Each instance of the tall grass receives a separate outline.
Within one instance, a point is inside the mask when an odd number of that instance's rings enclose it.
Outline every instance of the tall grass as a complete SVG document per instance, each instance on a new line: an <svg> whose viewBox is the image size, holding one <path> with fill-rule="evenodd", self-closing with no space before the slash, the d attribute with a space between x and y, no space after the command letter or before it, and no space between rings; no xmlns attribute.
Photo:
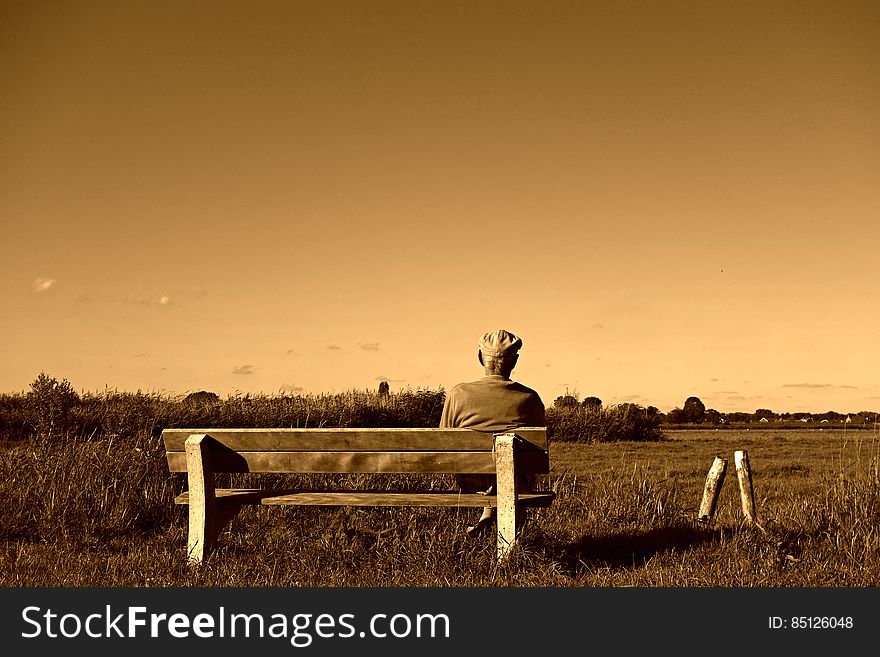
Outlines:
<svg viewBox="0 0 880 657"><path fill-rule="evenodd" d="M59 543L67 545L82 546L151 532L172 519L173 488L182 484L169 477L162 446L149 435L142 434L133 440L108 438L90 441L67 437L38 437L26 443L7 445L0 463L0 497L6 501L0 508L0 538Z"/></svg>
<svg viewBox="0 0 880 657"><path fill-rule="evenodd" d="M554 407L547 410L548 433L553 440L560 441L587 442L632 441L647 441L660 440L664 437L660 427L660 417L657 412L634 404L622 404L602 407L586 407L581 405Z"/></svg>
<svg viewBox="0 0 880 657"><path fill-rule="evenodd" d="M133 393L110 391L83 394L72 399L49 379L49 384L41 385L25 395L0 395L0 430L6 439L25 439L30 436L73 435L91 439L129 437L144 434L158 436L164 428L272 427L276 428L355 427L435 427L439 424L446 393L442 390L408 390L387 394L356 390L331 394L279 395L238 395L212 401L190 401L186 397L137 392ZM548 434L555 441L598 442L621 440L658 440L662 438L658 415L633 403L601 408L547 408Z"/></svg>
<svg viewBox="0 0 880 657"><path fill-rule="evenodd" d="M635 455L660 457L666 444L623 443L630 455L621 454L609 468L592 458L595 444L573 443L556 446L562 457L542 484L558 492L552 507L531 511L519 548L508 563L496 566L492 538L468 539L463 530L479 511L471 509L399 508L245 508L222 535L219 548L201 568L185 566L186 508L173 505L173 496L185 487L185 475L168 473L160 441L146 433L132 439L58 437L6 444L0 462L0 494L7 503L0 508L0 586L744 586L875 586L880 572L880 478L876 444L864 450L858 463L838 461L815 475L812 488L788 488L786 469L770 463L758 471L760 489L779 488L781 494L758 505L764 531L745 525L737 513L738 495L734 485L725 487L715 525L707 528L693 521L705 472L688 479L662 475ZM346 481L332 475L313 475L307 486L373 485L365 476ZM446 488L451 484L448 477L427 477L418 484ZM382 481L388 487L406 487L416 483L403 476ZM260 475L264 483L288 484L283 475Z"/></svg>
<svg viewBox="0 0 880 657"><path fill-rule="evenodd" d="M185 397L154 393L106 391L102 393L85 393L69 406L64 414L49 422L46 418L47 409L54 409L54 391L50 389L39 395L0 395L0 429L6 439L20 439L35 435L75 435L90 438L132 436L142 433L158 436L164 428L179 427L202 428L234 427L429 427L438 425L445 396L444 391L410 390L384 395L368 391L350 391L334 394L282 395L238 395L211 402L192 402Z"/></svg>

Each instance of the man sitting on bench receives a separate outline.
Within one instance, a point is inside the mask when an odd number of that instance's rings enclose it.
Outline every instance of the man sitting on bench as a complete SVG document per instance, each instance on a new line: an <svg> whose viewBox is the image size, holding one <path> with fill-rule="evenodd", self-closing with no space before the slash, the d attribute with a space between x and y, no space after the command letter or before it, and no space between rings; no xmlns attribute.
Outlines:
<svg viewBox="0 0 880 657"><path fill-rule="evenodd" d="M478 380L454 386L446 397L439 428L463 428L496 433L508 431L521 427L545 427L545 407L536 391L510 379L511 374L518 360L518 352L522 345L522 340L508 331L501 329L486 333L479 340L478 360L484 369L484 376ZM474 475L458 474L456 478L460 489L466 493L481 492L489 495L494 492L495 475ZM485 507L476 525L467 528L469 537L480 534L493 523L495 515L494 508ZM524 482L526 491L532 489L531 482Z"/></svg>

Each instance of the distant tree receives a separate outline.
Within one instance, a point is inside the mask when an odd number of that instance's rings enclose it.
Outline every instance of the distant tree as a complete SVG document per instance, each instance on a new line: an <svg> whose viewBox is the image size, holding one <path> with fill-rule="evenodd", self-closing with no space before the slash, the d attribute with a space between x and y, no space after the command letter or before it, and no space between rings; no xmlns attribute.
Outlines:
<svg viewBox="0 0 880 657"><path fill-rule="evenodd" d="M591 410L597 410L601 409L602 405L602 401L599 397L591 396L582 400L581 405L585 408Z"/></svg>
<svg viewBox="0 0 880 657"><path fill-rule="evenodd" d="M717 424L721 423L722 417L720 412L714 409L706 409L704 416L704 420L712 424Z"/></svg>
<svg viewBox="0 0 880 657"><path fill-rule="evenodd" d="M573 408L579 405L577 398L569 394L565 394L567 395L557 397L554 401L554 407L559 408Z"/></svg>
<svg viewBox="0 0 880 657"><path fill-rule="evenodd" d="M389 395L390 391L389 381L380 381L378 388L378 393L380 396Z"/></svg>
<svg viewBox="0 0 880 657"><path fill-rule="evenodd" d="M703 421L705 413L705 406L701 400L698 397L692 396L687 398L682 409L685 417L685 422L698 423Z"/></svg>
<svg viewBox="0 0 880 657"><path fill-rule="evenodd" d="M667 422L671 424L680 424L686 422L686 417L684 411L680 408L676 407L670 411L666 416Z"/></svg>
<svg viewBox="0 0 880 657"><path fill-rule="evenodd" d="M878 414L873 411L860 411L854 420L864 424L872 424L878 420Z"/></svg>
<svg viewBox="0 0 880 657"><path fill-rule="evenodd" d="M759 421L762 419L766 419L768 420L773 419L777 416L772 410L768 409L757 409L754 413L754 420Z"/></svg>

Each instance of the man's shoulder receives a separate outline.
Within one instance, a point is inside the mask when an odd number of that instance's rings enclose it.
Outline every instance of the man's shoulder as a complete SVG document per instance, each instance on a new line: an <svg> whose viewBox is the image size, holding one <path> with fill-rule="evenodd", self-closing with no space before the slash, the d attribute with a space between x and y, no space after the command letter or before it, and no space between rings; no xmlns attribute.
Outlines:
<svg viewBox="0 0 880 657"><path fill-rule="evenodd" d="M462 382L456 384L452 387L451 392L455 393L456 392L468 391L473 389L482 387L486 385L485 379L478 379L478 380Z"/></svg>
<svg viewBox="0 0 880 657"><path fill-rule="evenodd" d="M472 381L458 383L451 388L451 395L465 396L469 394L480 394L492 389L497 390L501 389L540 400L539 394L533 389L519 382L508 379L500 379L493 377L483 377L483 378Z"/></svg>
<svg viewBox="0 0 880 657"><path fill-rule="evenodd" d="M474 395L474 382L461 382L452 386L446 396L446 403L458 405Z"/></svg>
<svg viewBox="0 0 880 657"><path fill-rule="evenodd" d="M540 398L538 393L533 389L519 382L511 381L511 388L516 390L521 393Z"/></svg>

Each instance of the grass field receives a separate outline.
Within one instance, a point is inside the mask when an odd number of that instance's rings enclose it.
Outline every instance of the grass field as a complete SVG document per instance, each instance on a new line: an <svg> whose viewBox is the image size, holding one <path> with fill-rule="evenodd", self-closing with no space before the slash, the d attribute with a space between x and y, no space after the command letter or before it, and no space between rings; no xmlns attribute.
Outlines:
<svg viewBox="0 0 880 657"><path fill-rule="evenodd" d="M552 508L534 511L512 560L496 568L493 539L466 539L463 529L477 511L425 508L406 509L247 508L222 536L220 548L200 568L185 565L186 511L171 504L174 494L184 488L184 475L169 475L160 441L146 433L130 441L105 437L97 440L47 439L3 443L0 488L5 504L0 513L0 587L59 586L118 587L139 586L417 586L524 586L547 587L614 586L770 586L876 586L880 577L880 437L869 431L689 431L668 432L662 442L558 443L551 445L552 471L545 483L559 494ZM694 522L708 470L716 454L730 461L714 524L708 528ZM738 448L749 452L761 530L744 524L732 455ZM388 486L411 483L388 477Z"/></svg>

